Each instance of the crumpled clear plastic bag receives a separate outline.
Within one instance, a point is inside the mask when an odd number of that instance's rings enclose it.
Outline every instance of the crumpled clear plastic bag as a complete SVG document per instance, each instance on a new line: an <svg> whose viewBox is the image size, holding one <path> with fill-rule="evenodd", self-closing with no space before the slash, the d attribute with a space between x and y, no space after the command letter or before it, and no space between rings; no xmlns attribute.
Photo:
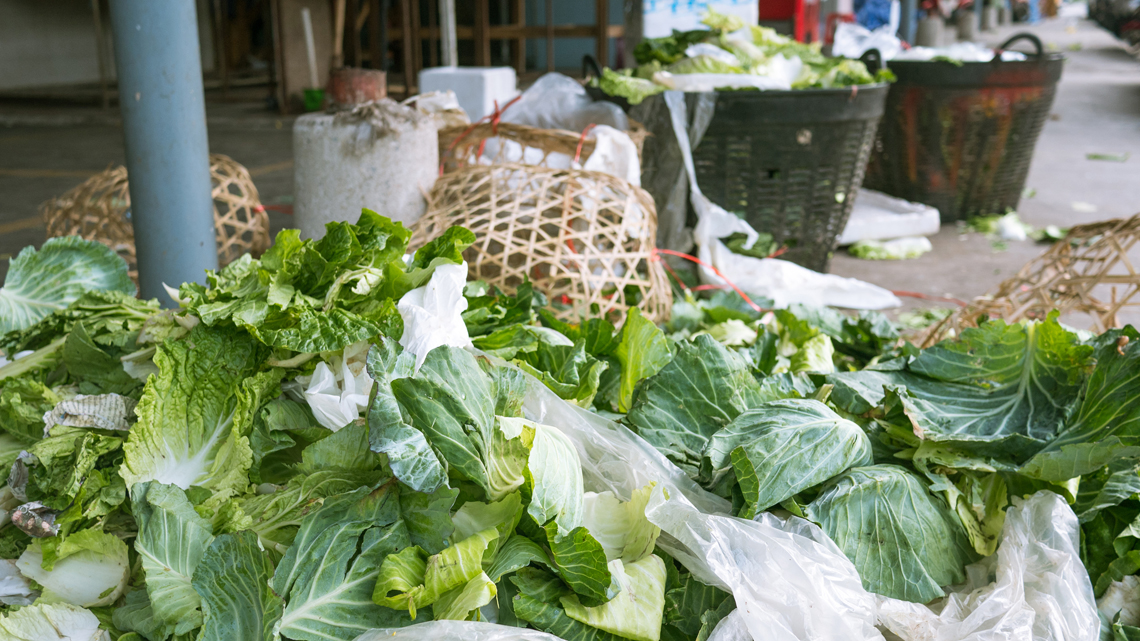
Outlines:
<svg viewBox="0 0 1140 641"><path fill-rule="evenodd" d="M652 482L657 483L645 515L663 531L657 543L705 582L733 592L741 622L754 641L841 641L882 640L875 624L874 597L864 590L853 565L816 525L794 517L785 522L769 514L754 522L729 516L730 503L703 490L648 443L624 427L563 401L538 381L531 378L524 404L526 418L559 428L576 446L582 463L585 488L591 491L610 491L627 501L634 490Z"/></svg>
<svg viewBox="0 0 1140 641"><path fill-rule="evenodd" d="M944 599L939 611L923 605L878 597L879 623L905 641L1095 641L1099 638L1100 623L1091 583L1079 556L1080 534L1077 517L1060 495L1042 490L1025 500L1015 497L1007 513L997 553L967 568L967 584Z"/></svg>
<svg viewBox="0 0 1140 641"><path fill-rule="evenodd" d="M370 630L356 637L355 641L561 641L556 636L535 630L482 622L441 620L418 624L402 628Z"/></svg>

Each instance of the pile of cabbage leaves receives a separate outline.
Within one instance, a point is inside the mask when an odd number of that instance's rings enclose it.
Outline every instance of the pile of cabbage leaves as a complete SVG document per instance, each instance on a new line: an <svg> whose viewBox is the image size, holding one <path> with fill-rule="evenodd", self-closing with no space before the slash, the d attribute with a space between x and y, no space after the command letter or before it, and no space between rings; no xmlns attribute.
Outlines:
<svg viewBox="0 0 1140 641"><path fill-rule="evenodd" d="M705 74L712 87L784 89L837 88L894 80L894 75L886 68L872 74L862 61L823 55L819 43L805 44L778 33L772 28L746 24L739 17L720 14L710 9L702 24L709 28L687 31L675 31L669 36L643 39L633 51L638 67L616 71L606 68L596 81L598 87L611 96L620 97L635 105L649 97L672 88L687 90L675 82L677 76ZM766 83L759 79L775 81Z"/></svg>
<svg viewBox="0 0 1140 641"><path fill-rule="evenodd" d="M677 300L670 322L659 327L639 314L566 323L529 282L511 296L467 279L461 253L475 238L458 227L409 256L407 229L367 210L356 224L333 223L318 242L286 229L261 259L247 257L177 290L178 310L136 299L124 262L103 246L78 239L55 239L14 259L0 297L1 347L9 360L0 371L0 611L0 639L351 640L368 630L439 620L489 621L540 630L571 641L706 639L735 606L732 595L701 582L657 544L660 531L645 515L653 484L628 499L584 490L581 455L559 428L525 419L522 399L532 384L629 428L705 489L729 500L736 517L796 515L817 523L854 564L867 591L916 603L930 603L966 579L966 566L994 553L1011 500L1047 489L1067 499L1082 523L1081 551L1111 634L1135 639L1140 585L1140 339L1131 327L1094 336L1068 329L1055 318L1010 325L994 320L923 351L907 343L883 315L801 307L758 313L730 294Z"/></svg>

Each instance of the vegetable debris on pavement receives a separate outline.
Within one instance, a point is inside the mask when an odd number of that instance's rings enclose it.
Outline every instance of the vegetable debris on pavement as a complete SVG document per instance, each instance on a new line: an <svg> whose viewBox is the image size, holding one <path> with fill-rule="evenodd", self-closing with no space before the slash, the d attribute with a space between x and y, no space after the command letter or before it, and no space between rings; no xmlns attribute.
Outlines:
<svg viewBox="0 0 1140 641"><path fill-rule="evenodd" d="M97 243L70 238L20 253L1 292L0 384L0 637L10 639L351 640L369 631L444 621L481 621L535 629L572 641L709 639L717 628L792 630L816 617L829 621L830 638L874 638L895 612L940 599L968 580L978 589L1005 574L1035 514L1060 527L1071 517L1073 541L1039 543L1073 553L1045 555L1074 607L1015 606L1096 627L1092 594L1101 595L1104 623L1123 639L1139 633L1140 511L1140 336L1131 326L1092 337L1069 329L1055 317L1010 325L994 320L923 351L911 346L884 315L799 306L760 314L728 294L676 302L670 322L659 328L634 309L617 327L606 317L559 322L535 284L509 295L467 279L462 254L475 235L455 227L409 256L405 227L366 209L356 224L332 223L318 242L286 229L260 260L247 256L178 290L179 310L132 298L124 262ZM774 593L749 588L750 572L770 572ZM818 595L798 607L792 594Z"/></svg>

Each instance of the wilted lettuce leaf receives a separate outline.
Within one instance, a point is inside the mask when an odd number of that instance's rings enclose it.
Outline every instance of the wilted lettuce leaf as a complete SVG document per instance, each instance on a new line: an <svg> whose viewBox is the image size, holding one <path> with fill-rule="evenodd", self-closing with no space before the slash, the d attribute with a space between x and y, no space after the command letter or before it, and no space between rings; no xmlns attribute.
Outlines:
<svg viewBox="0 0 1140 641"><path fill-rule="evenodd" d="M922 352L904 371L866 371L830 375L826 380L835 385L832 400L845 411L861 415L882 404L894 404L902 430L914 432L916 438L949 444L983 456L1001 456L1021 463L1057 436L1080 393L1084 377L1092 365L1092 348L1081 343L1076 335L1064 329L1053 315L1044 321L1010 325L998 320L964 331L959 340L945 341Z"/></svg>
<svg viewBox="0 0 1140 641"><path fill-rule="evenodd" d="M410 426L392 392L392 380L409 377L413 374L415 359L411 353L405 354L399 344L391 338L381 337L370 349L367 359L368 372L375 382L374 394L367 415L371 450L386 455L393 475L406 485L417 491L432 492L445 483L447 473L436 454L429 445L424 433Z"/></svg>
<svg viewBox="0 0 1140 641"><path fill-rule="evenodd" d="M876 465L853 469L830 481L820 496L807 506L806 515L821 526L855 565L866 589L877 594L918 603L926 603L945 594L941 586L959 583L965 578L964 566L973 560L970 546L960 522L942 503L930 495L918 477L898 466Z"/></svg>
<svg viewBox="0 0 1140 641"><path fill-rule="evenodd" d="M198 641L254 641L271 638L274 626L281 615L283 604L282 599L270 589L269 584L274 568L268 554L259 548L257 535L248 531L218 536L202 557L194 573L192 585L201 598L204 619L202 629L198 637Z"/></svg>
<svg viewBox="0 0 1140 641"><path fill-rule="evenodd" d="M600 386L601 377L609 365L606 361L595 358L586 351L585 341L581 339L573 345L552 345L548 343L539 343L534 351L524 355L516 363L520 368L536 377L561 398L583 408L591 407Z"/></svg>
<svg viewBox="0 0 1140 641"><path fill-rule="evenodd" d="M621 337L613 354L621 365L620 387L618 409L623 412L629 411L633 399L634 389L638 382L656 374L672 359L672 352L667 339L662 331L642 315L639 308L632 308L627 317L621 331Z"/></svg>
<svg viewBox="0 0 1140 641"><path fill-rule="evenodd" d="M84 293L64 309L53 312L26 329L5 334L0 340L0 350L9 355L26 350L37 350L68 333L80 322L86 323L99 344L126 347L134 343L147 320L162 310L157 300L141 300L133 297L133 289L127 292L116 290L92 290Z"/></svg>
<svg viewBox="0 0 1140 641"><path fill-rule="evenodd" d="M679 587L669 588L665 595L665 607L664 618L666 623L676 628L687 638L696 638L705 626L705 620L710 612L715 612L727 603L730 609L736 606L731 595L718 588L704 584L690 575L685 574Z"/></svg>
<svg viewBox="0 0 1140 641"><path fill-rule="evenodd" d="M292 543L303 518L321 506L326 498L364 487L374 487L381 479L381 472L355 472L339 470L317 472L292 478L287 485L271 493L244 497L238 501L240 508L253 519L250 529L256 533L263 547L283 555Z"/></svg>
<svg viewBox="0 0 1140 641"><path fill-rule="evenodd" d="M126 587L129 576L127 545L116 536L94 529L86 529L72 535L56 547L54 565L49 568L43 567L44 556L41 546L42 539L37 539L25 550L16 563L22 574L42 586L43 598L49 601L62 601L84 607L107 606L117 601Z"/></svg>
<svg viewBox="0 0 1140 641"><path fill-rule="evenodd" d="M480 573L463 585L440 596L433 609L435 620L467 620L471 617L473 612L490 603L497 595L497 585L484 573Z"/></svg>
<svg viewBox="0 0 1140 641"><path fill-rule="evenodd" d="M458 489L449 488L445 485L430 493L411 491L402 486L400 496L400 508L403 521L408 531L411 543L424 549L430 554L439 552L454 540L451 510L460 493Z"/></svg>
<svg viewBox="0 0 1140 641"><path fill-rule="evenodd" d="M621 501L611 492L587 493L584 498L583 523L595 540L599 542L604 550L608 561L619 559L626 563L638 561L653 551L661 529L652 524L644 514L655 485L650 484L635 491L629 502Z"/></svg>
<svg viewBox="0 0 1140 641"><path fill-rule="evenodd" d="M196 567L214 538L210 524L196 513L183 491L175 486L156 483L138 483L131 488L135 516L139 527L138 536L134 543L146 577L146 587L154 617L164 625L173 627L174 634L184 634L199 627L202 623L201 600L191 583Z"/></svg>
<svg viewBox="0 0 1140 641"><path fill-rule="evenodd" d="M381 334L398 338L402 332L402 321L393 302L408 291L425 283L438 264L460 262L462 249L474 239L469 231L455 227L419 250L409 266L402 259L411 233L401 225L366 209L355 224L336 222L326 225L326 235L317 241L300 239L298 230L283 230L260 261L244 257L220 271L208 274L206 286L187 282L180 290L185 309L198 316L206 325L232 324L242 328L268 346L304 353L335 351Z"/></svg>
<svg viewBox="0 0 1140 641"><path fill-rule="evenodd" d="M103 435L95 431L61 426L55 426L48 437L29 447L28 451L35 456L35 461L28 465L28 480L25 491L29 500L40 501L50 508L63 511L73 502L83 486L96 471L101 459L104 464L113 460L122 442L120 438Z"/></svg>
<svg viewBox="0 0 1140 641"><path fill-rule="evenodd" d="M1118 505L1140 493L1140 463L1127 460L1119 460L1092 474L1082 476L1073 509L1081 523L1085 523L1095 517L1100 510Z"/></svg>
<svg viewBox="0 0 1140 641"><path fill-rule="evenodd" d="M665 87L649 80L632 76L632 70L623 70L619 72L606 68L603 72L599 86L607 95L625 98L632 105L637 105L649 97L665 91Z"/></svg>
<svg viewBox="0 0 1140 641"><path fill-rule="evenodd" d="M166 624L155 616L145 588L141 588L128 592L125 597L123 604L113 610L112 619L114 627L123 632L133 632L145 639L166 639L174 635L174 626Z"/></svg>
<svg viewBox="0 0 1140 641"><path fill-rule="evenodd" d="M535 290L532 283L527 279L518 287L512 296L478 281L468 283L465 293L468 303L467 310L461 313L470 337L479 337L490 333L500 327L531 324L538 319L538 312L547 305L547 298L540 292Z"/></svg>
<svg viewBox="0 0 1140 641"><path fill-rule="evenodd" d="M1080 403L1071 419L1049 445L1026 466L1026 473L1047 480L1063 480L1095 471L1118 457L1129 456L1133 458L1140 456L1140 451L1132 447L1140 445L1140 334L1131 327L1120 330L1110 330L1096 339L1090 349L1095 349L1096 367L1085 384Z"/></svg>
<svg viewBox="0 0 1140 641"><path fill-rule="evenodd" d="M95 241L85 240L78 236L63 236L48 239L38 252L32 247L25 247L17 257L11 260L7 276L0 290L0 334L28 328L53 311L63 310L85 292L91 290L109 290L133 294L136 288L129 277L126 262L107 246Z"/></svg>
<svg viewBox="0 0 1140 641"><path fill-rule="evenodd" d="M375 603L390 608L408 611L410 617L415 619L417 610L435 603L445 594L454 590L462 590L467 583L483 574L483 567L490 564L495 552L491 545L497 542L499 535L498 530L492 527L473 534L431 556L417 546L409 547L386 557L380 567L372 598Z"/></svg>
<svg viewBox="0 0 1140 641"><path fill-rule="evenodd" d="M698 479L702 459L712 436L746 410L761 403L760 385L753 376L748 365L740 356L716 342L710 335L700 335L692 341L679 344L676 356L638 390L627 419L635 431L691 476ZM711 480L705 477L699 477L704 483Z"/></svg>
<svg viewBox="0 0 1140 641"><path fill-rule="evenodd" d="M516 490L523 483L522 472L529 447L517 438L505 436L495 417L495 407L499 384L496 378L485 373L473 355L461 349L444 346L431 351L415 376L391 380L392 391L409 425L421 432L431 446L444 460L450 474L472 482L479 486L490 500L496 500ZM397 472L397 478L415 488L417 483L415 475L406 482Z"/></svg>
<svg viewBox="0 0 1140 641"><path fill-rule="evenodd" d="M65 603L39 603L0 615L0 638L16 641L60 641L99 639L105 634L97 617L87 609Z"/></svg>
<svg viewBox="0 0 1140 641"><path fill-rule="evenodd" d="M218 491L243 489L247 484L252 455L248 439L255 413L277 388L283 372L274 370L254 376L269 352L249 336L232 328L211 328L200 325L183 339L161 345L154 358L160 372L147 387L136 409L139 419L124 446L125 458L122 474L128 485L146 481L174 484L184 489L197 485Z"/></svg>
<svg viewBox="0 0 1140 641"><path fill-rule="evenodd" d="M842 418L818 400L790 400L772 401L741 414L724 429L712 436L707 452L713 486L728 472L733 471L743 493L746 505L739 516L749 518L851 468L872 464L871 444L859 425Z"/></svg>
<svg viewBox="0 0 1140 641"><path fill-rule="evenodd" d="M43 416L62 400L61 396L33 376L23 376L5 381L0 392L0 428L12 437L26 444L34 443L43 437L44 427Z"/></svg>
<svg viewBox="0 0 1140 641"><path fill-rule="evenodd" d="M507 580L518 588L518 594L512 601L513 610L518 619L526 622L537 629L554 635L567 641L618 641L621 637L598 629L570 618L561 607L560 599L573 593L556 576L535 568L523 568Z"/></svg>
<svg viewBox="0 0 1140 641"><path fill-rule="evenodd" d="M664 612L666 568L660 557L651 554L638 561L625 564L616 559L610 562L610 570L620 590L614 598L599 606L593 607L583 607L574 594L561 597L560 602L567 616L595 628L637 641L658 641Z"/></svg>
<svg viewBox="0 0 1140 641"><path fill-rule="evenodd" d="M307 405L282 396L270 401L256 413L249 438L252 455L252 462L250 470L250 481L257 483L264 482L284 484L297 474L297 465L301 463L303 450L313 443L332 435L331 431L319 425Z"/></svg>
<svg viewBox="0 0 1140 641"><path fill-rule="evenodd" d="M363 488L326 499L323 505L303 519L292 546L277 566L270 585L274 593L285 600L284 614L273 630L284 637L305 641L349 640L372 628L401 627L412 622L408 614L374 604L371 598L381 564L388 555L410 546L407 530L400 518L399 493L396 483L388 483L376 490Z"/></svg>

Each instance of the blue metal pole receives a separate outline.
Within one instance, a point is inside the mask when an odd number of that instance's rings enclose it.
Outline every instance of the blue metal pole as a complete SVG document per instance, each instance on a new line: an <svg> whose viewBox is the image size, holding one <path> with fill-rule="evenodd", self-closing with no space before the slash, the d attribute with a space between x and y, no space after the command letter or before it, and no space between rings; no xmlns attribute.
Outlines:
<svg viewBox="0 0 1140 641"><path fill-rule="evenodd" d="M204 270L218 268L213 216L204 95L194 0L109 0L121 108L141 296L171 304L162 283L175 287L187 281L204 282Z"/></svg>

